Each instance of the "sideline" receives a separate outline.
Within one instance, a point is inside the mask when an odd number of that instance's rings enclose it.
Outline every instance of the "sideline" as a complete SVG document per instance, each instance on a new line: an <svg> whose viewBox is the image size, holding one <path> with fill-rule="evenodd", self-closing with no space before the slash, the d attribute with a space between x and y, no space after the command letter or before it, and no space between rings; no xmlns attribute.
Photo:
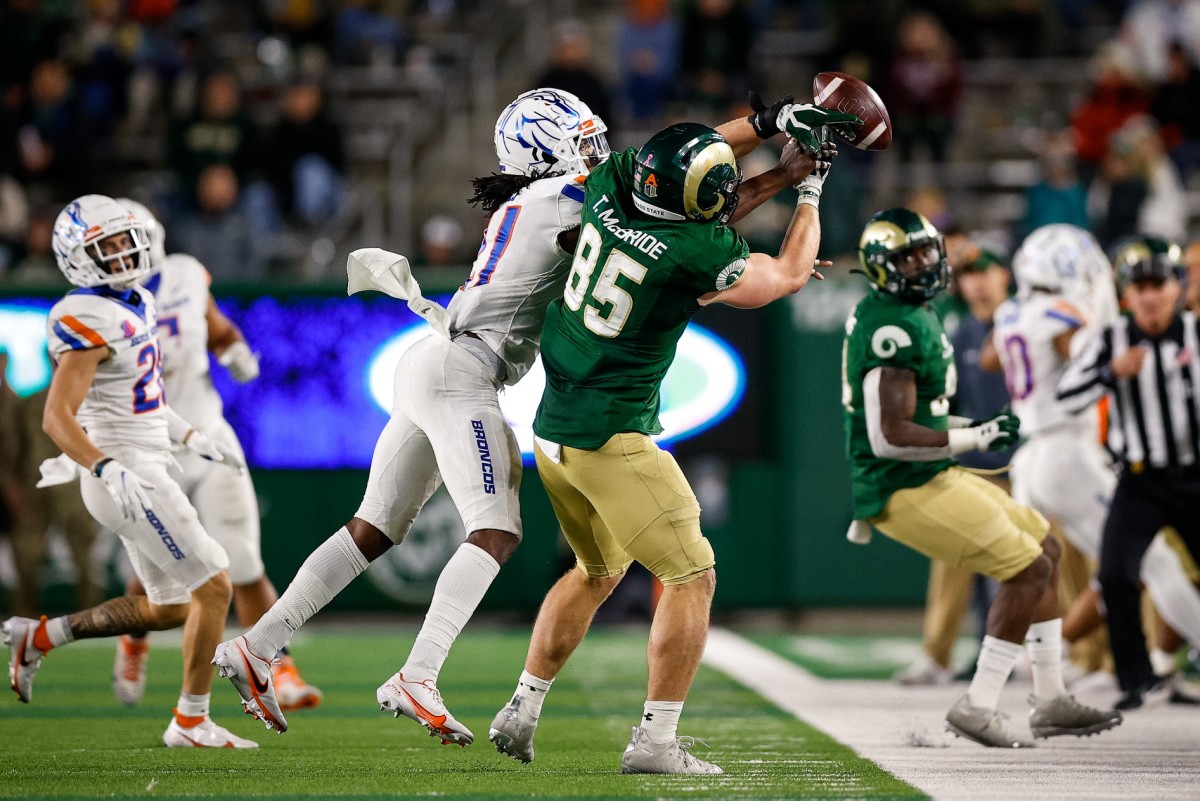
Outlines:
<svg viewBox="0 0 1200 801"><path fill-rule="evenodd" d="M821 680L796 664L723 628L712 628L702 661L765 697L780 708L818 728L938 801L1002 801L1035 798L1039 801L1113 801L1197 799L1200 786L1200 708L1167 706L1130 713L1119 728L1096 737L1039 739L1037 748L1028 750L987 749L944 733L942 716L966 687L906 688L884 681ZM1025 712L1029 686L1010 681L1000 704L1019 723ZM1099 705L1113 702L1113 692L1080 693L1082 701Z"/></svg>

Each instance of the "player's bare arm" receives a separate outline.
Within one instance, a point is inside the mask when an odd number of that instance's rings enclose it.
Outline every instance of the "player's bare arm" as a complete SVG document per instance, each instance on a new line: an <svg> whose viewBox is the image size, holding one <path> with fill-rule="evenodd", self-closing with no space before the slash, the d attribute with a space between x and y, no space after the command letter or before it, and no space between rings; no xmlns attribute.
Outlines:
<svg viewBox="0 0 1200 801"><path fill-rule="evenodd" d="M93 443L77 420L76 415L91 386L98 366L111 355L107 346L63 353L53 374L43 417L43 430L69 457L89 470L98 462L106 455Z"/></svg>
<svg viewBox="0 0 1200 801"><path fill-rule="evenodd" d="M735 224L761 205L784 189L799 184L821 164L831 162L838 154L836 145L831 142L824 143L819 153L810 153L792 139L784 148L777 166L757 176L743 181L738 188L739 203L729 223Z"/></svg>
<svg viewBox="0 0 1200 801"><path fill-rule="evenodd" d="M701 306L716 301L738 308L759 308L779 298L798 292L817 272L816 257L820 241L819 217L816 207L802 203L797 208L787 232L779 255L775 258L763 253L751 253L747 259L745 270L731 288L703 296L700 300Z"/></svg>

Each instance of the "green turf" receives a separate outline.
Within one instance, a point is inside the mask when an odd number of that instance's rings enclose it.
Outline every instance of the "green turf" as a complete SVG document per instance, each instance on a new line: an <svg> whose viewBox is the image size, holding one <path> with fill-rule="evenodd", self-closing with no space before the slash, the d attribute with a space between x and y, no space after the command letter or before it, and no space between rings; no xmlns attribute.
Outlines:
<svg viewBox="0 0 1200 801"><path fill-rule="evenodd" d="M683 733L703 737L712 747L697 752L726 768L721 777L655 777L619 775L619 759L644 697L644 632L593 633L560 677L548 699L537 737L537 761L525 766L496 754L485 738L490 717L506 701L521 667L527 632L469 634L460 639L439 682L453 711L480 739L468 749L440 745L413 722L384 715L373 703L374 688L393 671L411 641L411 633L326 631L304 639L295 652L307 677L327 693L322 707L292 714L289 733L277 736L241 714L233 688L220 678L214 689L214 719L241 735L259 739L262 749L251 751L165 749L159 740L176 698L180 651L164 646L152 651L147 698L137 710L118 707L110 690L111 649L84 642L52 653L35 682L33 705L23 706L10 697L0 704L0 796L71 798L308 797L497 799L578 798L916 799L925 796L819 732L784 713L715 671L702 668L685 712Z"/></svg>

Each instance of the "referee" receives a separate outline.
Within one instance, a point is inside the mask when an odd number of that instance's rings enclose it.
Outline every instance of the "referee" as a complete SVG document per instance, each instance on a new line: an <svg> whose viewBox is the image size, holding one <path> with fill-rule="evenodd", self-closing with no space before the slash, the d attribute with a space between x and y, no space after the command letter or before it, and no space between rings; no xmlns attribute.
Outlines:
<svg viewBox="0 0 1200 801"><path fill-rule="evenodd" d="M1110 397L1109 446L1121 461L1121 472L1104 529L1101 547L1099 574L1117 675L1123 695L1115 708L1129 709L1170 695L1170 679L1154 677L1141 625L1139 572L1143 556L1159 529L1174 526L1194 557L1200 558L1200 334L1195 313L1179 310L1183 265L1180 247L1155 237L1139 237L1120 248L1114 264L1131 316L1124 316L1097 335L1068 367L1058 385L1058 398L1069 408L1084 410L1106 392Z"/></svg>

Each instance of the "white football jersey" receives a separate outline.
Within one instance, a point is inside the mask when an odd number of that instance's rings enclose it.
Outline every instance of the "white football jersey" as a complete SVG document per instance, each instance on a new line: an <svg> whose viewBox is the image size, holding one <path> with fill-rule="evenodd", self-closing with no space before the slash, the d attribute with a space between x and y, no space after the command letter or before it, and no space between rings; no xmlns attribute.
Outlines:
<svg viewBox="0 0 1200 801"><path fill-rule="evenodd" d="M517 194L492 215L469 279L448 304L451 333L473 332L501 357L508 370L503 383L513 385L530 369L538 352L545 312L550 301L561 294L572 254L563 251L558 244L559 233L580 226L585 176L575 175L539 179Z"/></svg>
<svg viewBox="0 0 1200 801"><path fill-rule="evenodd" d="M72 291L52 308L48 320L48 346L55 363L65 352L107 346L112 356L99 364L91 386L77 414L77 419L97 446L102 449L118 446L131 446L167 450L170 446L167 428L165 395L160 366L161 356L156 330L154 297L139 285L129 292L103 288L81 288Z"/></svg>
<svg viewBox="0 0 1200 801"><path fill-rule="evenodd" d="M158 332L162 354L163 378L171 407L182 417L198 429L207 430L223 414L223 403L212 383L208 350L208 333L207 312L210 293L211 276L202 264L191 256L182 253L167 255L161 269L145 281L145 286L154 296L158 314Z"/></svg>
<svg viewBox="0 0 1200 801"><path fill-rule="evenodd" d="M1094 415L1075 415L1066 410L1056 398L1057 385L1067 363L1055 350L1054 339L1062 333L1080 328L1088 323L1088 319L1080 309L1060 295L1035 293L1027 297L1018 297L1007 300L996 312L993 342L1002 363L1013 409L1021 422L1021 435L1028 437L1048 431L1071 427L1095 434L1097 419Z"/></svg>

